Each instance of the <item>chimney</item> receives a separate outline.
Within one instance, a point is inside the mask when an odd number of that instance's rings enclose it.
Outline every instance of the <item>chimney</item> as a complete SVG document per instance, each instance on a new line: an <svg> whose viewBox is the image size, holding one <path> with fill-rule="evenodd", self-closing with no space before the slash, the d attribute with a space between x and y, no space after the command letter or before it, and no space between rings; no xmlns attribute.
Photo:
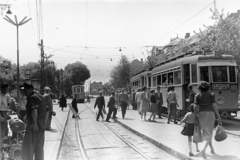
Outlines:
<svg viewBox="0 0 240 160"><path fill-rule="evenodd" d="M186 33L185 38L185 39L190 37L190 33Z"/></svg>
<svg viewBox="0 0 240 160"><path fill-rule="evenodd" d="M143 63L143 58L141 58L141 63Z"/></svg>

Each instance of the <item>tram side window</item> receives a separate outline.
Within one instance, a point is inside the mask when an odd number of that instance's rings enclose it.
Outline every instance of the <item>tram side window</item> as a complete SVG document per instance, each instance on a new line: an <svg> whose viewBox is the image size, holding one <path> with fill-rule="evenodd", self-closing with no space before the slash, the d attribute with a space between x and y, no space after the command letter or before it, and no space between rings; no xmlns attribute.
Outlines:
<svg viewBox="0 0 240 160"><path fill-rule="evenodd" d="M162 74L162 83L163 81L162 85L167 85L168 83L167 78L167 74Z"/></svg>
<svg viewBox="0 0 240 160"><path fill-rule="evenodd" d="M159 75L157 77L157 85L161 85L162 83L162 77L163 76Z"/></svg>
<svg viewBox="0 0 240 160"><path fill-rule="evenodd" d="M181 71L179 70L180 71L175 71L174 74L174 84L181 84Z"/></svg>
<svg viewBox="0 0 240 160"><path fill-rule="evenodd" d="M191 64L191 69L192 79L192 83L197 83L197 64Z"/></svg>
<svg viewBox="0 0 240 160"><path fill-rule="evenodd" d="M208 67L207 66L205 67L200 67L200 80L203 81L209 82L209 76Z"/></svg>
<svg viewBox="0 0 240 160"><path fill-rule="evenodd" d="M173 72L169 72L171 73L168 73L168 84L171 85L173 84Z"/></svg>
<svg viewBox="0 0 240 160"><path fill-rule="evenodd" d="M236 82L236 77L235 66L229 66L230 82Z"/></svg>
<svg viewBox="0 0 240 160"><path fill-rule="evenodd" d="M212 68L212 72L213 82L228 82L227 73L227 67L225 66L213 66Z"/></svg>
<svg viewBox="0 0 240 160"><path fill-rule="evenodd" d="M153 78L153 86L154 88L157 84L157 77L155 75Z"/></svg>
<svg viewBox="0 0 240 160"><path fill-rule="evenodd" d="M148 87L151 87L151 77L148 77Z"/></svg>

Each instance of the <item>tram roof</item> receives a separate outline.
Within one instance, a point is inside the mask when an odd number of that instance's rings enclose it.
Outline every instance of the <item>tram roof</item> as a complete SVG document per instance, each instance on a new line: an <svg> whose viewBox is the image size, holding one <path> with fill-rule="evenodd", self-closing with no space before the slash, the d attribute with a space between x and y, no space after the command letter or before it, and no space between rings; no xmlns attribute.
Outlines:
<svg viewBox="0 0 240 160"><path fill-rule="evenodd" d="M144 71L136 75L131 78L131 81L133 81L141 77L145 76L152 73L150 72L152 71Z"/></svg>

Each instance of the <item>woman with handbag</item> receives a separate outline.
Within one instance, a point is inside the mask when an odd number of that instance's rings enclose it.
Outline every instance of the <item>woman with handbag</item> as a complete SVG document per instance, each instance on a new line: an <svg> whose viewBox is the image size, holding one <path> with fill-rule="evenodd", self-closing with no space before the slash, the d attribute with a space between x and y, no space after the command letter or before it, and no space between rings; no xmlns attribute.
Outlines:
<svg viewBox="0 0 240 160"><path fill-rule="evenodd" d="M200 92L196 94L194 103L196 104L197 109L195 109L199 112L197 114L199 121L203 134L203 138L206 142L205 141L205 145L202 151L202 154L203 158L206 158L206 153L205 153L208 146L210 146L211 152L213 154L215 154L214 149L212 143L212 136L214 127L215 117L215 113L221 125L221 120L216 103L215 102L215 97L214 93L210 93L209 90L210 86L208 83L208 82L203 81L198 84L198 88Z"/></svg>

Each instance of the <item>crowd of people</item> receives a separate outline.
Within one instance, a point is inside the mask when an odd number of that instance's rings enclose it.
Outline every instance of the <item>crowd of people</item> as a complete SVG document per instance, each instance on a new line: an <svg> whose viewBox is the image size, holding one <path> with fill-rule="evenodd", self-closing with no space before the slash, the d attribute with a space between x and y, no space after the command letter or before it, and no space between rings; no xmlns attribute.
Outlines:
<svg viewBox="0 0 240 160"><path fill-rule="evenodd" d="M48 86L44 88L45 93L42 95L37 92L31 84L23 83L25 84L20 85L19 88L21 94L19 98L19 103L15 103L14 107L12 98L8 98L10 94L7 94L8 90L8 84L1 85L0 102L0 148L4 147L3 146L3 140L8 134L8 121L12 118L10 113L13 109L16 112L17 116L25 125L25 134L22 143L21 156L23 160L31 160L35 157L36 160L44 160L44 143L45 137L44 139L45 130L52 130L51 126L52 116L56 114L53 110L53 107L51 94L51 90ZM1 160L3 155L1 150L0 155Z"/></svg>

